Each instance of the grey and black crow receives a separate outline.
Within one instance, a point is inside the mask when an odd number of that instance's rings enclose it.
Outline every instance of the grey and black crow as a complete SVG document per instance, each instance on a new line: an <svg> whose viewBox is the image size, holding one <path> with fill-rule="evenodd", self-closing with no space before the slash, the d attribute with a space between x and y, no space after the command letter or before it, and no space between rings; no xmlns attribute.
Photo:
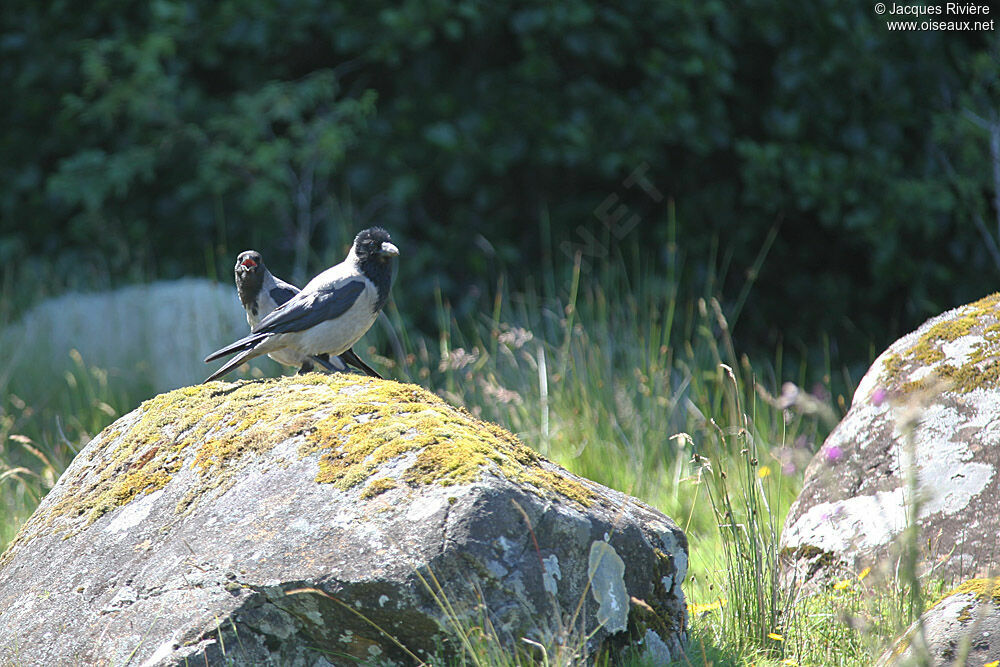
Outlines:
<svg viewBox="0 0 1000 667"><path fill-rule="evenodd" d="M358 233L345 260L317 275L297 294L259 321L249 335L209 355L206 362L232 354L237 354L205 381L219 378L249 359L291 348L311 357L323 354L340 355L353 346L371 326L388 298L392 280L392 259L400 253L384 229L374 227Z"/></svg>
<svg viewBox="0 0 1000 667"><path fill-rule="evenodd" d="M285 303L301 290L297 287L275 276L267 269L260 253L254 250L247 250L239 254L234 268L235 280L239 297L246 313L248 324L253 328L277 307ZM281 364L298 368L300 373L311 372L314 362L330 371L347 371L347 364L351 364L371 376L382 378L379 374L366 364L350 349L332 358L325 354L312 357L293 347L289 347L271 352L268 356Z"/></svg>

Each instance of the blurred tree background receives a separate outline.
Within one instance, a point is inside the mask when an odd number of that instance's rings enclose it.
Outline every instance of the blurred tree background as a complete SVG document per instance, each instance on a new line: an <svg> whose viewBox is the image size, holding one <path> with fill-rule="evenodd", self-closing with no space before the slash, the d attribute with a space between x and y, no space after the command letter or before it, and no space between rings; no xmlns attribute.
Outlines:
<svg viewBox="0 0 1000 667"><path fill-rule="evenodd" d="M694 284L720 274L723 300L741 308L735 338L749 350L771 350L778 343L863 369L878 349L931 315L999 288L1000 115L995 32L890 32L868 2L689 2L674 0L499 2L284 0L155 0L146 3L7 0L0 11L0 69L5 101L0 107L0 261L10 290L31 280L51 291L207 273L229 281L233 256L247 247L261 248L278 274L300 281L340 256L355 231L372 223L388 227L403 249L401 307L418 325L438 286L459 310L479 309L483 291L503 273L515 288L551 267L564 271L578 252L585 260L639 256L645 271L663 270L675 211L676 237Z"/></svg>

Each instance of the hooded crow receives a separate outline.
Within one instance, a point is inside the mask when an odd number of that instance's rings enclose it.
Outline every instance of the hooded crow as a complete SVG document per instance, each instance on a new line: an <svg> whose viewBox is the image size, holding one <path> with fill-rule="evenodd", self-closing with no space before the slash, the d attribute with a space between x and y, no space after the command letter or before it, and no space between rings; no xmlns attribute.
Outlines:
<svg viewBox="0 0 1000 667"><path fill-rule="evenodd" d="M238 295L246 313L248 323L252 328L277 307L283 304L300 291L297 287L274 276L266 267L260 253L254 250L247 250L238 255L234 271ZM348 370L346 364L351 364L371 376L382 378L379 374L366 364L350 349L332 358L325 354L312 357L292 347L271 352L268 356L283 365L298 367L301 374L312 370L314 362L332 372L340 372Z"/></svg>
<svg viewBox="0 0 1000 667"><path fill-rule="evenodd" d="M236 259L236 289L247 315L247 323L252 329L273 310L299 293L299 288L277 277L264 266L264 258L255 250L244 250ZM298 367L300 373L307 373L312 370L314 362L331 372L346 372L348 363L373 377L382 378L352 350L345 350L338 356L331 358L326 354L319 354L313 357L293 348L279 349L267 355L280 364Z"/></svg>
<svg viewBox="0 0 1000 667"><path fill-rule="evenodd" d="M206 382L219 378L246 361L261 355L291 348L311 357L323 354L340 355L351 348L370 328L388 297L392 279L392 259L400 253L384 229L375 226L358 233L345 260L317 275L297 294L263 318L251 330L251 334L209 355L204 361L208 362L232 354L237 355L208 378Z"/></svg>

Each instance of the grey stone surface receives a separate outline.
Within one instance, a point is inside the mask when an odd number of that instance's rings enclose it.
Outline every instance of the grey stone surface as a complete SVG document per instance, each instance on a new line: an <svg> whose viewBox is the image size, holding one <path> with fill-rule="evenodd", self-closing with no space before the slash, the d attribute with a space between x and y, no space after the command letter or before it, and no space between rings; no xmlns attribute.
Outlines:
<svg viewBox="0 0 1000 667"><path fill-rule="evenodd" d="M475 419L416 386L355 376L313 374L258 382L211 383L158 396L108 427L79 454L0 560L0 665L175 665L186 664L339 665L362 661L405 663L455 645L449 631L453 623L488 628L506 648L525 647L522 636L549 645L578 642L586 651L640 644L677 657L686 634L686 611L681 587L687 568L687 542L672 520L632 498L573 475L534 454L502 429Z"/></svg>
<svg viewBox="0 0 1000 667"><path fill-rule="evenodd" d="M980 666L1000 659L1000 580L977 579L965 582L924 613L880 658L878 663L880 667L901 667L923 665L939 667Z"/></svg>
<svg viewBox="0 0 1000 667"><path fill-rule="evenodd" d="M1000 566L1000 514L997 510L1000 482L995 471L1000 463L1000 320L997 307L1000 296L996 294L938 316L892 345L874 363L857 388L848 414L832 432L807 469L802 491L788 513L782 535L785 581L812 584L871 566L894 570L899 542L911 511L919 527L920 571L933 568L937 578L983 576Z"/></svg>
<svg viewBox="0 0 1000 667"><path fill-rule="evenodd" d="M0 362L0 371L9 372L7 365L22 360L29 365L32 376L60 378L74 367L69 351L76 350L86 365L99 367L116 378L143 382L159 393L203 380L211 370L201 361L206 354L247 331L245 316L232 283L224 285L206 279L189 279L130 286L107 292L67 294L46 300L32 308L17 322L0 330L0 348L6 352Z"/></svg>

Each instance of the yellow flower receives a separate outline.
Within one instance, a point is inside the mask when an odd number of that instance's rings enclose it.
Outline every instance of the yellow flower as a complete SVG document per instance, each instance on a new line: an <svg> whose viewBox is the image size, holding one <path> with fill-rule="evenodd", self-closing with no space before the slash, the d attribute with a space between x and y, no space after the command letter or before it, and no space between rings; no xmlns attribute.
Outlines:
<svg viewBox="0 0 1000 667"><path fill-rule="evenodd" d="M763 464L758 470L758 477L763 479L771 474L771 470L769 466Z"/></svg>
<svg viewBox="0 0 1000 667"><path fill-rule="evenodd" d="M777 633L772 632L768 634L768 637L776 641L783 641L783 637L782 635Z"/></svg>
<svg viewBox="0 0 1000 667"><path fill-rule="evenodd" d="M865 567L858 576L858 580L862 580L869 575L871 571L871 567ZM995 667L997 666L992 666Z"/></svg>
<svg viewBox="0 0 1000 667"><path fill-rule="evenodd" d="M985 663L983 667L1000 667L1000 660L996 660L989 663Z"/></svg>
<svg viewBox="0 0 1000 667"><path fill-rule="evenodd" d="M786 659L780 664L790 667L798 667L799 663L798 664L796 660L789 658L790 659Z"/></svg>
<svg viewBox="0 0 1000 667"><path fill-rule="evenodd" d="M838 591L847 588L850 584L850 579L845 579L837 582L833 585L833 589Z"/></svg>
<svg viewBox="0 0 1000 667"><path fill-rule="evenodd" d="M707 603L690 603L687 605L689 614L693 616L700 616L726 605L726 599L718 598L717 600Z"/></svg>

